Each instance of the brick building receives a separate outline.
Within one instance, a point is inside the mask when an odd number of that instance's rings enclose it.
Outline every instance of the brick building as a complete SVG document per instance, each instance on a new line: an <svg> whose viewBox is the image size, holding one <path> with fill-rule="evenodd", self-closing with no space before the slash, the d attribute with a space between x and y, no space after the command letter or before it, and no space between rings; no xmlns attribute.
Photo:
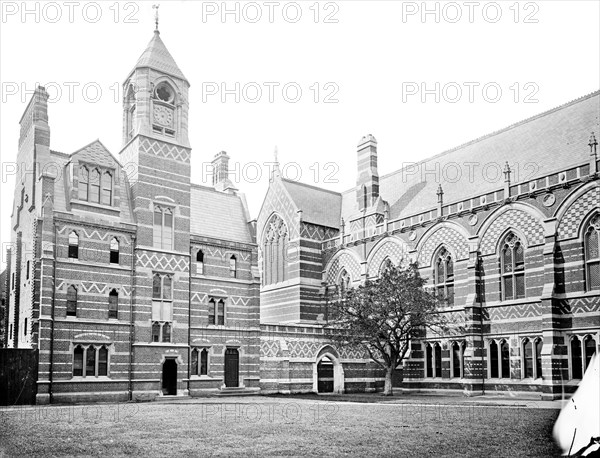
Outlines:
<svg viewBox="0 0 600 458"><path fill-rule="evenodd" d="M444 311L457 326L446 336L429 334L421 341L412 342L410 356L402 369L405 389L447 389L473 392L536 391L547 397L558 397L563 389L573 392L600 341L600 189L597 141L592 132L599 132L600 92L596 92L421 162L380 177L377 168L377 141L371 134L362 138L357 147L357 186L345 192L337 193L284 179L275 173L258 218L257 240L261 250L261 324L273 323L272 330L280 335L279 346L263 337L261 384L272 389L294 377L296 389L316 388L317 370L309 364L322 358L334 365L334 384L338 389L369 388L377 383L359 355L344 355L344 349L321 351L320 323L327 319L327 304L323 299L333 289L352 287L377 276L386 262L398 263L402 259L418 260L422 276L429 278L429 286L448 300ZM262 378L269 367L268 383Z"/></svg>
<svg viewBox="0 0 600 458"><path fill-rule="evenodd" d="M228 178L228 155L222 151L213 158L213 187L191 184L188 130L188 82L156 31L149 45L123 83L123 148L115 157L97 140L69 155L51 149L46 90L38 87L22 117L17 161L33 172L17 178L12 219L13 241L7 254L5 336L7 347L39 349L38 403L94 400L152 399L158 396L315 391L372 391L382 387L382 372L362 352L339 347L326 340L323 327L328 318L327 295L333 288L350 287L378 274L383 263L408 258L418 259L423 273L448 300L446 312L464 323L460 333L414 342L404 369L404 387L419 389L456 389L473 391L538 391L554 397L564 384L573 389L600 341L600 229L597 143L590 132L598 130L600 93L595 93L399 171L379 177L377 167L377 141L369 134L359 142L357 186L341 194L284 179L276 168L257 221L252 220L243 197ZM497 178L456 179L455 167L477 162Z"/></svg>

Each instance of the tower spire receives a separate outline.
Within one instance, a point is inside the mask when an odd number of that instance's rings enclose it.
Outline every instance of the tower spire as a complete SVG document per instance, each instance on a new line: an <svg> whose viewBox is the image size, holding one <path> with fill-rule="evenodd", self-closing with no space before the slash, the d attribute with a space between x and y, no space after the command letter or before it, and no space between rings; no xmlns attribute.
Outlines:
<svg viewBox="0 0 600 458"><path fill-rule="evenodd" d="M159 20L159 14L158 10L160 5L158 4L153 4L152 8L155 10L155 15L154 13L155 21L155 31L156 33L160 33L158 28Z"/></svg>

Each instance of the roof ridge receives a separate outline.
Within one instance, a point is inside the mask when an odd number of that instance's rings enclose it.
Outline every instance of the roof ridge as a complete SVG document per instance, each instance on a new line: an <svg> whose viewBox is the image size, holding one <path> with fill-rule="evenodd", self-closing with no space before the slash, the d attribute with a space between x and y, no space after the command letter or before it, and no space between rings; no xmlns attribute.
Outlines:
<svg viewBox="0 0 600 458"><path fill-rule="evenodd" d="M505 127L491 132L434 155L421 160L415 163L411 163L410 166L418 165L456 151L463 148L508 131L514 128L556 112L567 107L598 95L600 95L600 90L595 91L572 100L530 117L509 125ZM396 174L405 169L403 166L402 168L380 176L380 180ZM343 193L345 193L354 189L346 191Z"/></svg>
<svg viewBox="0 0 600 458"><path fill-rule="evenodd" d="M341 196L343 194L340 192L334 191L323 188L298 181L291 180L283 178L281 178L282 182L286 182L299 185L321 191Z"/></svg>
<svg viewBox="0 0 600 458"><path fill-rule="evenodd" d="M236 198L240 198L238 194L232 194L216 190L214 187L202 185L197 183L190 183L190 187L192 188L204 190L208 191L213 192L220 195Z"/></svg>

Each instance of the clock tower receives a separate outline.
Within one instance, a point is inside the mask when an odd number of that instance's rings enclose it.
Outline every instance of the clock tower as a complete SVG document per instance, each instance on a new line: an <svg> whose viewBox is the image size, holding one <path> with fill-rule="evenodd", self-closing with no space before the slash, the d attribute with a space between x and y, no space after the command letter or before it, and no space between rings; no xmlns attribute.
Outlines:
<svg viewBox="0 0 600 458"><path fill-rule="evenodd" d="M191 150L188 138L188 97L189 83L164 44L157 28L145 50L123 84L123 147L119 157L130 184L134 216L137 229L134 253L133 318L134 331L132 349L134 364L132 379L133 398L141 398L159 388L165 394L185 394L189 349L188 345L190 261L190 160Z"/></svg>

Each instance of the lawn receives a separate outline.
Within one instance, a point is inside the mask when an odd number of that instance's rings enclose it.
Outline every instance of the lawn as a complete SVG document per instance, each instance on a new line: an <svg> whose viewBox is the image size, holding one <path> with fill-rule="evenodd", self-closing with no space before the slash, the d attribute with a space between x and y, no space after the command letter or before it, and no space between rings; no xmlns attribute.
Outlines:
<svg viewBox="0 0 600 458"><path fill-rule="evenodd" d="M546 457L559 455L551 439L551 430L559 410L447 404L387 404L351 403L293 398L253 397L170 403L106 404L79 406L58 406L0 410L0 456L119 456L128 455L141 456L382 456L407 457L450 456L495 457Z"/></svg>

